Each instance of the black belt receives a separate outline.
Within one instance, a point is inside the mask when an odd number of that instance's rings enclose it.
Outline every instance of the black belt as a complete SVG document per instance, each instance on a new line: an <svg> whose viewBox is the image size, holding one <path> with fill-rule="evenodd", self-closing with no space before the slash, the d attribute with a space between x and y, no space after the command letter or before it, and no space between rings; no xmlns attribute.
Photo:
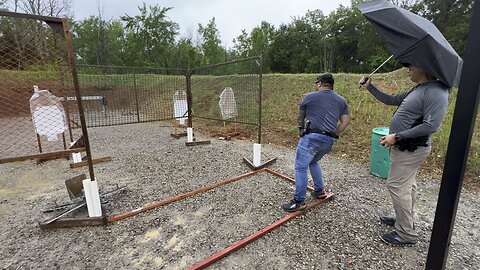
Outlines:
<svg viewBox="0 0 480 270"><path fill-rule="evenodd" d="M337 134L330 132L322 130L316 129L307 129L306 134L313 133L317 133L329 136L333 138L337 139L340 137Z"/></svg>

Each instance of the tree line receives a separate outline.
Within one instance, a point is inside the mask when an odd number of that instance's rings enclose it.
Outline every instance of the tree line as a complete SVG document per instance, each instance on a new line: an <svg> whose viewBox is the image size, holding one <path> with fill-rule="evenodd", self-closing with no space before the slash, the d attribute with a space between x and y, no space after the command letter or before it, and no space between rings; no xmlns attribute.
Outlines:
<svg viewBox="0 0 480 270"><path fill-rule="evenodd" d="M266 21L250 30L244 29L233 41L233 47L229 48L222 47L221 34L217 27L214 16L205 26L199 23L194 36L179 36L179 24L169 19L168 13L172 8L158 5L148 6L144 3L135 14L126 14L118 18L106 19L100 11L95 15L79 21L71 21L78 64L127 66L184 68L210 65L247 57L262 55L265 72L289 73L315 73L327 71L337 73L366 73L371 71L386 59L390 54L381 39L356 7L362 0L352 0L350 6L340 6L328 15L319 10L308 11L302 16L292 18L290 22L281 24L277 27ZM471 12L475 0L389 0L395 4L401 6L430 20L435 24L460 55L464 53L468 34ZM56 16L68 14L70 7L70 0L22 0L4 1L0 0L0 8L15 11L44 15ZM388 71L398 68L399 64L391 60L382 71Z"/></svg>

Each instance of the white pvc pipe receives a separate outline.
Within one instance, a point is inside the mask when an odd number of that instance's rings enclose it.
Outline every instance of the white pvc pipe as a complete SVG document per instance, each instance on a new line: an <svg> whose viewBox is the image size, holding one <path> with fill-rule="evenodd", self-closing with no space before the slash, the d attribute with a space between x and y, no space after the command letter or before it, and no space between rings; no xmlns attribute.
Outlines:
<svg viewBox="0 0 480 270"><path fill-rule="evenodd" d="M187 128L187 142L193 142L193 128Z"/></svg>
<svg viewBox="0 0 480 270"><path fill-rule="evenodd" d="M78 163L82 161L82 154L80 153L74 153L72 154L73 160L74 163Z"/></svg>
<svg viewBox="0 0 480 270"><path fill-rule="evenodd" d="M82 181L84 189L85 197L87 204L87 206L89 217L99 217L102 215L102 211L101 206L100 197L96 180L94 181L89 180L91 179L86 179Z"/></svg>
<svg viewBox="0 0 480 270"><path fill-rule="evenodd" d="M253 165L259 167L261 163L261 144L259 144L255 143L253 149Z"/></svg>
<svg viewBox="0 0 480 270"><path fill-rule="evenodd" d="M186 124L185 123L185 118L180 118L179 120L179 124L182 125Z"/></svg>

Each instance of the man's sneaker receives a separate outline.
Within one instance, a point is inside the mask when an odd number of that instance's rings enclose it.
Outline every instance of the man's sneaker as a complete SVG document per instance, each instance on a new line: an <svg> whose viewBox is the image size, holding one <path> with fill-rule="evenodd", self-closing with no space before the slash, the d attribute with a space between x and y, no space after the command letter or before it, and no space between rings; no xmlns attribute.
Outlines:
<svg viewBox="0 0 480 270"><path fill-rule="evenodd" d="M388 233L383 235L380 237L382 241L388 244L395 246L411 246L417 243L415 242L411 242L404 239L395 231Z"/></svg>
<svg viewBox="0 0 480 270"><path fill-rule="evenodd" d="M321 190L316 190L311 193L312 197L316 198L317 199L323 199L327 198L327 195L324 189L319 189Z"/></svg>
<svg viewBox="0 0 480 270"><path fill-rule="evenodd" d="M381 223L389 226L394 226L396 221L396 219L392 217L382 216L378 219L380 219Z"/></svg>
<svg viewBox="0 0 480 270"><path fill-rule="evenodd" d="M306 206L305 202L298 202L294 199L293 198L290 202L283 205L282 206L283 210L287 212L292 212L304 210L306 207Z"/></svg>

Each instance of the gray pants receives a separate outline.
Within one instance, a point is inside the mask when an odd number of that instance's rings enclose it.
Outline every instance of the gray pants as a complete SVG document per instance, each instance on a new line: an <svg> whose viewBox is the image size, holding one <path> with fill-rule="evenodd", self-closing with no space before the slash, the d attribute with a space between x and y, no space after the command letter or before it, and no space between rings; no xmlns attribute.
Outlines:
<svg viewBox="0 0 480 270"><path fill-rule="evenodd" d="M423 147L419 146L418 149L413 152L405 151L400 151L396 145L390 148L390 155L391 165L389 175L386 184L388 190L391 196L396 216L395 231L406 240L412 242L417 242L418 238L418 235L414 229L414 207L416 199L416 191L417 185L415 177L420 166L430 153L431 147Z"/></svg>

